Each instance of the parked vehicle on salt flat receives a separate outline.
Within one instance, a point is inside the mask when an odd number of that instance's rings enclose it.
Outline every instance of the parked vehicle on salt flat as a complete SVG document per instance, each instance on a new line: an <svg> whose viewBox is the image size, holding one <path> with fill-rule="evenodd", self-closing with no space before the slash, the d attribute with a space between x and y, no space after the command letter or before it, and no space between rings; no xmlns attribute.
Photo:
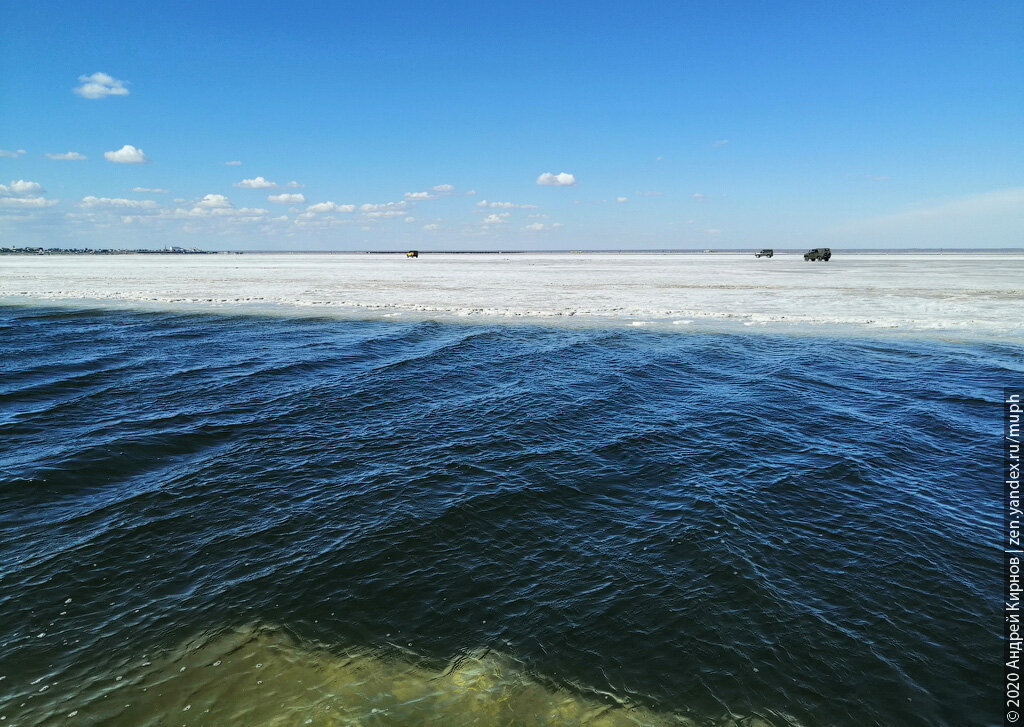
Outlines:
<svg viewBox="0 0 1024 727"><path fill-rule="evenodd" d="M758 252L754 254L756 258L766 257L771 258L774 254L774 249L763 249Z"/></svg>
<svg viewBox="0 0 1024 727"><path fill-rule="evenodd" d="M804 261L829 261L831 257L831 252L829 248L815 248L804 254Z"/></svg>

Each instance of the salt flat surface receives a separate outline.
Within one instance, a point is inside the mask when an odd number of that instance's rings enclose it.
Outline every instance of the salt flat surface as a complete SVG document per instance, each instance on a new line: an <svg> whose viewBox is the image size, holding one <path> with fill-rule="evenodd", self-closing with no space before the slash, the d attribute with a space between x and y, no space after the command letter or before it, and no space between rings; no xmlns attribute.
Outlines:
<svg viewBox="0 0 1024 727"><path fill-rule="evenodd" d="M0 259L0 301L8 303L113 305L149 308L207 308L225 311L309 311L346 317L533 322L726 329L737 326L756 326L776 330L815 330L822 325L832 332L882 332L970 339L1024 341L1024 254L1004 253L915 254L839 254L828 263L808 263L795 253L756 260L752 254L425 254L416 260L393 254L124 255L114 256L5 256Z"/></svg>

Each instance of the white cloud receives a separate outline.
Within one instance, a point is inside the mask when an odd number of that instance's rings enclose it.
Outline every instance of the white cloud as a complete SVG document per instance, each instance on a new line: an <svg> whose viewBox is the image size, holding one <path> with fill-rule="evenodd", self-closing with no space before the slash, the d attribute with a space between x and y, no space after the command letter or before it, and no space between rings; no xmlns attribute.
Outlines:
<svg viewBox="0 0 1024 727"><path fill-rule="evenodd" d="M377 212L397 210L405 210L407 206L406 202L402 201L403 202L391 202L375 204L364 204L359 207L360 211L369 213L370 212Z"/></svg>
<svg viewBox="0 0 1024 727"><path fill-rule="evenodd" d="M106 73L98 72L93 74L79 76L78 80L83 84L73 89L77 95L90 99L97 99L109 96L124 96L129 95L129 91L125 86L125 82L114 78Z"/></svg>
<svg viewBox="0 0 1024 727"><path fill-rule="evenodd" d="M620 203L624 203L628 201L628 197L620 196L616 198L616 202Z"/></svg>
<svg viewBox="0 0 1024 727"><path fill-rule="evenodd" d="M13 151L8 150L0 149L0 157L5 157L16 158L26 154L27 153L24 149L20 149Z"/></svg>
<svg viewBox="0 0 1024 727"><path fill-rule="evenodd" d="M296 189L299 188L303 188L306 186L293 180L287 183L284 187Z"/></svg>
<svg viewBox="0 0 1024 727"><path fill-rule="evenodd" d="M58 200L49 200L42 196L46 192L40 183L23 180L16 180L7 185L0 184L0 207L19 208L43 208L57 204Z"/></svg>
<svg viewBox="0 0 1024 727"><path fill-rule="evenodd" d="M543 173L536 179L536 184L544 186L575 186L577 182L575 175L563 172L558 174L548 173Z"/></svg>
<svg viewBox="0 0 1024 727"><path fill-rule="evenodd" d="M404 194L404 198L411 201L422 200L429 200L436 199L437 195L432 194L428 192L420 192L408 193L408 192Z"/></svg>
<svg viewBox="0 0 1024 727"><path fill-rule="evenodd" d="M430 231L441 229L441 225L434 223L424 225L422 229Z"/></svg>
<svg viewBox="0 0 1024 727"><path fill-rule="evenodd" d="M131 145L124 145L120 150L114 151L108 151L104 153L104 157L109 161L117 163L130 164L136 164L147 163L150 161L142 150Z"/></svg>
<svg viewBox="0 0 1024 727"><path fill-rule="evenodd" d="M310 205L307 209L307 213L322 213L337 212L350 213L355 211L355 205L349 204L338 204L332 201L327 201Z"/></svg>
<svg viewBox="0 0 1024 727"><path fill-rule="evenodd" d="M18 197L44 194L45 191L40 183L23 180L16 180L7 185L0 184L0 195L5 196L18 196Z"/></svg>
<svg viewBox="0 0 1024 727"><path fill-rule="evenodd" d="M482 201L476 203L476 207L487 208L510 209L537 209L537 205L523 204L517 204L509 202L480 200Z"/></svg>
<svg viewBox="0 0 1024 727"><path fill-rule="evenodd" d="M200 201L196 203L196 207L207 209L221 209L230 208L233 206L229 199L225 196L220 194L206 194Z"/></svg>
<svg viewBox="0 0 1024 727"><path fill-rule="evenodd" d="M260 208L235 208L225 195L211 193L206 195L190 209L180 208L170 212L162 213L166 216L180 219L205 218L240 218L240 220L262 218L269 214L268 210Z"/></svg>
<svg viewBox="0 0 1024 727"><path fill-rule="evenodd" d="M365 213L365 217L372 220L393 218L402 216L406 214L402 209L391 209L389 210L379 210L367 212Z"/></svg>
<svg viewBox="0 0 1024 727"><path fill-rule="evenodd" d="M249 179L244 179L233 186L251 189L266 189L278 187L277 185L261 176Z"/></svg>
<svg viewBox="0 0 1024 727"><path fill-rule="evenodd" d="M560 228L564 225L560 223L545 224L540 222L527 225L522 230L531 231L549 231Z"/></svg>
<svg viewBox="0 0 1024 727"><path fill-rule="evenodd" d="M283 194L273 195L269 195L267 199L271 202L285 204L302 204L306 202L304 195L300 193L289 194L284 192Z"/></svg>
<svg viewBox="0 0 1024 727"><path fill-rule="evenodd" d="M40 183L23 180L16 180L7 185L0 184L0 207L17 208L27 209L48 207L57 204L58 200L49 200L42 196L46 192Z"/></svg>
<svg viewBox="0 0 1024 727"><path fill-rule="evenodd" d="M718 140L712 143L711 145L714 149L715 148L721 147L726 145L730 142L729 141L724 139L722 140Z"/></svg>
<svg viewBox="0 0 1024 727"><path fill-rule="evenodd" d="M705 200L706 196L702 193L695 193L691 195L692 199L696 200L697 201L701 201Z"/></svg>
<svg viewBox="0 0 1024 727"><path fill-rule="evenodd" d="M76 152L68 152L64 153L48 153L44 155L51 160L63 160L78 161L87 159L86 155Z"/></svg>
<svg viewBox="0 0 1024 727"><path fill-rule="evenodd" d="M233 161L228 161L224 163L225 165L230 166L240 166L243 164L241 161L235 160L231 160Z"/></svg>
<svg viewBox="0 0 1024 727"><path fill-rule="evenodd" d="M177 209L172 216L181 217L238 217L243 218L262 217L269 214L268 210L260 208L243 208L239 209L231 208L217 208L211 209L197 206L189 210Z"/></svg>
<svg viewBox="0 0 1024 727"><path fill-rule="evenodd" d="M155 201L149 200L133 200L121 198L104 198L92 196L86 196L80 202L79 207L86 208L120 208L143 209L154 209L159 206Z"/></svg>
<svg viewBox="0 0 1024 727"><path fill-rule="evenodd" d="M488 216L483 220L483 224L499 224L506 223L510 213L505 213L495 213Z"/></svg>
<svg viewBox="0 0 1024 727"><path fill-rule="evenodd" d="M167 189L157 188L135 187L131 189L132 192L141 193L151 193L166 194L170 192Z"/></svg>
<svg viewBox="0 0 1024 727"><path fill-rule="evenodd" d="M448 184L442 184L433 187L432 191L440 193L450 193L455 191L455 186Z"/></svg>
<svg viewBox="0 0 1024 727"><path fill-rule="evenodd" d="M405 217L404 222L408 223L412 223L416 222L416 218L412 217Z"/></svg>
<svg viewBox="0 0 1024 727"><path fill-rule="evenodd" d="M0 206L5 207L28 208L39 208L48 207L57 204L58 200L49 200L41 196L33 197L0 197Z"/></svg>

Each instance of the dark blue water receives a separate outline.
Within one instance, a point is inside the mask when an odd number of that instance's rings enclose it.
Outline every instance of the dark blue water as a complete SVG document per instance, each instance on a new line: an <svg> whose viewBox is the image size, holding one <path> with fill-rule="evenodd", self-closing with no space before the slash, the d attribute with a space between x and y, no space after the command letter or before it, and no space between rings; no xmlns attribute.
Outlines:
<svg viewBox="0 0 1024 727"><path fill-rule="evenodd" d="M271 630L290 644L288 663L351 657L353 650L392 665L400 656L438 678L471 656L498 654L518 681L562 698L612 704L619 713L700 725L988 725L998 721L1001 666L998 566L1001 388L1022 380L1020 352L1000 345L791 337L691 334L0 308L0 712L8 724L64 724L69 712L92 724L139 724L130 712L146 700L155 725L175 698L140 685L171 683L161 674L138 675L129 700L113 676L145 654L147 667L184 644L246 629ZM306 683L294 684L287 709L237 723L301 724L305 701L322 698ZM489 724L477 716L381 717L382 712L355 724ZM536 715L510 711L501 724L548 724ZM245 689L225 690L218 701L250 699ZM217 689L212 670L201 688Z"/></svg>

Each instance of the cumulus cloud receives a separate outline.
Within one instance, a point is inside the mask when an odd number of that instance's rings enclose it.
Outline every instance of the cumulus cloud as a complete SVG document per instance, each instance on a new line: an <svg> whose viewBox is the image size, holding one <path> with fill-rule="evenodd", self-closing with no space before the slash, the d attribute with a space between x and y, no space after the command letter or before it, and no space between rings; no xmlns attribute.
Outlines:
<svg viewBox="0 0 1024 727"><path fill-rule="evenodd" d="M406 202L402 201L403 202L391 202L375 204L362 204L359 209L364 213L375 212L392 211L405 210L407 206Z"/></svg>
<svg viewBox="0 0 1024 727"><path fill-rule="evenodd" d="M211 208L197 205L190 209L184 209L180 208L165 214L169 217L190 219L195 218L225 218L256 219L263 218L269 214L268 210L260 208L246 208L236 209L232 207L219 207Z"/></svg>
<svg viewBox="0 0 1024 727"><path fill-rule="evenodd" d="M0 196L7 196L21 197L45 194L45 190L40 183L18 179L7 185L0 184Z"/></svg>
<svg viewBox="0 0 1024 727"><path fill-rule="evenodd" d="M356 207L352 204L338 204L332 201L327 201L310 205L307 209L307 213L326 213L335 212L350 213L355 211Z"/></svg>
<svg viewBox="0 0 1024 727"><path fill-rule="evenodd" d="M300 193L295 193L291 194L285 193L275 195L269 195L267 199L271 202L285 204L302 204L306 202L304 195Z"/></svg>
<svg viewBox="0 0 1024 727"><path fill-rule="evenodd" d="M548 173L543 173L536 179L536 184L544 186L575 186L577 182L575 175L563 172L558 174Z"/></svg>
<svg viewBox="0 0 1024 727"><path fill-rule="evenodd" d="M142 150L131 145L124 145L120 150L114 151L108 151L104 153L104 157L109 161L117 163L128 164L136 164L149 163L149 159Z"/></svg>
<svg viewBox="0 0 1024 727"><path fill-rule="evenodd" d="M616 198L616 202L620 203L624 203L628 201L628 197L620 196Z"/></svg>
<svg viewBox="0 0 1024 727"><path fill-rule="evenodd" d="M29 197L8 197L0 196L0 207L25 208L42 208L51 206L57 204L58 200L50 200L41 196Z"/></svg>
<svg viewBox="0 0 1024 727"><path fill-rule="evenodd" d="M16 180L7 185L0 184L0 207L28 209L48 207L57 204L57 200L49 200L42 196L46 192L39 183L25 180Z"/></svg>
<svg viewBox="0 0 1024 727"><path fill-rule="evenodd" d="M65 153L48 153L44 155L51 160L67 160L74 161L85 160L88 158L81 153L69 151Z"/></svg>
<svg viewBox="0 0 1024 727"><path fill-rule="evenodd" d="M244 179L234 185L236 187L252 189L266 189L278 187L277 185L261 176L249 179Z"/></svg>
<svg viewBox="0 0 1024 727"><path fill-rule="evenodd" d="M162 216L182 219L205 218L237 218L241 221L257 219L269 215L269 211L261 208L235 208L229 199L225 195L208 193L190 209L179 208L173 211L162 213Z"/></svg>
<svg viewBox="0 0 1024 727"><path fill-rule="evenodd" d="M487 208L510 209L537 209L537 205L523 204L517 204L509 202L480 200L482 201L476 203L476 207Z"/></svg>
<svg viewBox="0 0 1024 727"><path fill-rule="evenodd" d="M224 163L225 165L230 166L241 166L243 162L236 160L231 160L233 161L228 161Z"/></svg>
<svg viewBox="0 0 1024 727"><path fill-rule="evenodd" d="M225 196L220 194L206 194L200 201L196 203L196 207L207 209L219 209L230 208L233 206L229 199Z"/></svg>
<svg viewBox="0 0 1024 727"><path fill-rule="evenodd" d="M505 213L494 213L489 215L483 220L483 224L499 224L506 223L510 213Z"/></svg>
<svg viewBox="0 0 1024 727"><path fill-rule="evenodd" d="M442 184L433 187L432 191L440 193L450 193L455 191L455 186L448 184Z"/></svg>
<svg viewBox="0 0 1024 727"><path fill-rule="evenodd" d="M90 196L85 196L79 204L79 207L88 209L93 208L120 208L143 209L154 209L159 206L155 201L149 200L133 200L121 198L110 198Z"/></svg>
<svg viewBox="0 0 1024 727"><path fill-rule="evenodd" d="M564 225L560 223L545 224L540 222L528 224L522 230L531 231L549 231L560 228Z"/></svg>
<svg viewBox="0 0 1024 727"><path fill-rule="evenodd" d="M125 86L125 82L114 78L106 73L98 72L93 74L79 76L78 81L83 84L73 89L74 93L88 99L97 99L109 96L124 96L129 95L129 91Z"/></svg>
<svg viewBox="0 0 1024 727"><path fill-rule="evenodd" d="M26 154L26 150L20 149L12 151L8 150L0 149L0 157L5 157L16 158Z"/></svg>
<svg viewBox="0 0 1024 727"><path fill-rule="evenodd" d="M438 195L432 194L429 192L420 192L408 193L408 192L404 194L404 198L411 201L424 200L429 200L436 199Z"/></svg>
<svg viewBox="0 0 1024 727"><path fill-rule="evenodd" d="M135 187L131 189L132 192L141 193L152 193L165 194L170 192L167 189L157 188Z"/></svg>

